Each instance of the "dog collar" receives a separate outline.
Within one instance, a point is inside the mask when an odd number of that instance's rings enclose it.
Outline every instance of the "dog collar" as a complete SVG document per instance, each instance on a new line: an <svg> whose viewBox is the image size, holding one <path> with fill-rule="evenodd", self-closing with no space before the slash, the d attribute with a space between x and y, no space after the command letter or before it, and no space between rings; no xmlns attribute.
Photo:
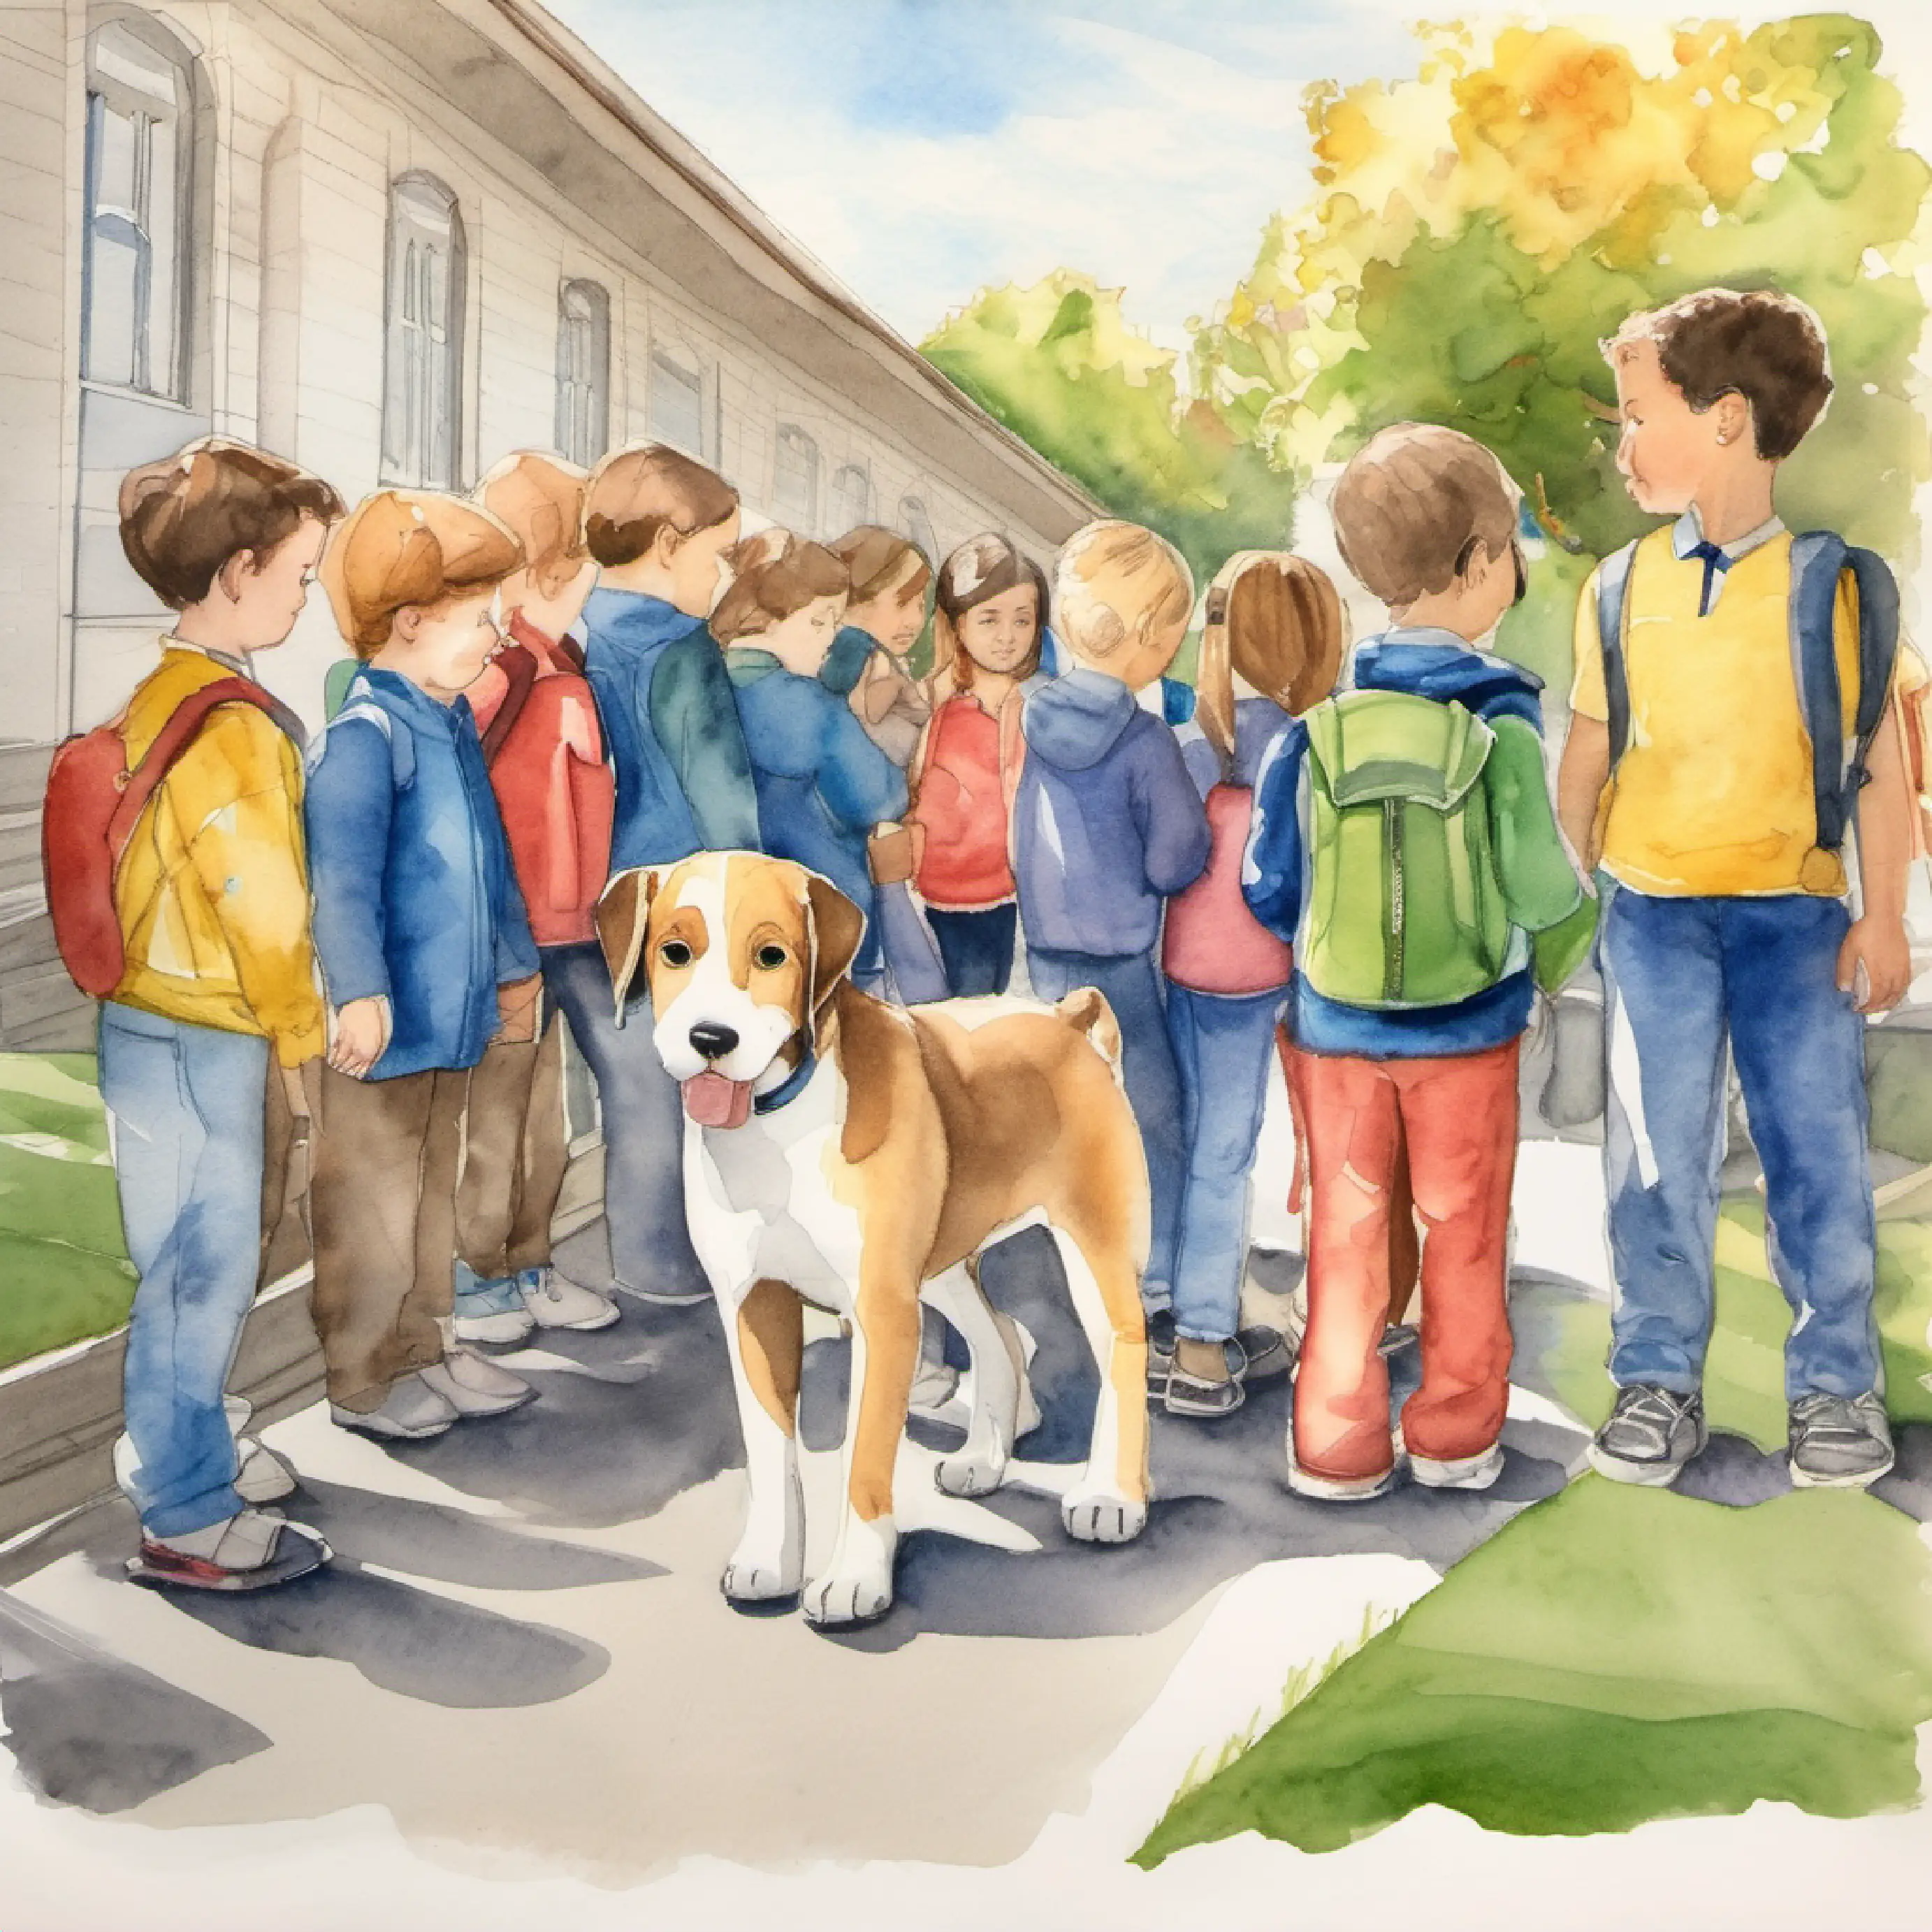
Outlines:
<svg viewBox="0 0 1932 1932"><path fill-rule="evenodd" d="M766 1094L754 1094L753 1107L755 1114L764 1115L778 1111L790 1103L803 1089L816 1068L816 1056L808 1041L799 1064L782 1084Z"/></svg>

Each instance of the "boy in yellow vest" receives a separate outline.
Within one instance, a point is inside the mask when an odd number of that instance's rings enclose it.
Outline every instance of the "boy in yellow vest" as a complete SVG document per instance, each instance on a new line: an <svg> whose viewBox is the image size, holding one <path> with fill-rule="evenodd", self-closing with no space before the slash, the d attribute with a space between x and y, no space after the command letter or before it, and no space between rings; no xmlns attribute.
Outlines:
<svg viewBox="0 0 1932 1932"><path fill-rule="evenodd" d="M1711 1330L1728 1040L1766 1173L1770 1258L1795 1316L1785 1352L1791 1475L1800 1486L1865 1486L1893 1462L1873 1303L1876 1231L1868 1159L1863 1017L1896 1004L1911 976L1904 909L1910 830L1906 785L1890 687L1896 598L1882 566L1825 537L1793 538L1773 509L1776 472L1818 418L1832 391L1824 334L1809 310L1782 296L1714 290L1631 318L1608 345L1623 421L1617 461L1640 508L1677 519L1600 568L1585 590L1577 621L1574 715L1559 777L1559 815L1574 847L1614 882L1600 932L1611 1088L1605 1151L1615 1286L1610 1370L1619 1394L1591 1450L1594 1467L1616 1480L1666 1486L1707 1441L1700 1384ZM1847 826L1856 826L1857 910L1844 850Z"/></svg>

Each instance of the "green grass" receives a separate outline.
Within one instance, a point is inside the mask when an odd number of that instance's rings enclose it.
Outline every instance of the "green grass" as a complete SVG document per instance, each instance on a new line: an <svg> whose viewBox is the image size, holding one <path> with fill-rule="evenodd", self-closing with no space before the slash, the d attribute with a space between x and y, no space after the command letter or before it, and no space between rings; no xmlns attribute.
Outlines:
<svg viewBox="0 0 1932 1932"><path fill-rule="evenodd" d="M110 1332L127 1320L136 1280L123 1240L114 1174L105 1160L108 1136L91 1055L0 1054L0 1369L52 1349Z"/></svg>
<svg viewBox="0 0 1932 1932"><path fill-rule="evenodd" d="M1911 1805L1918 1796L1914 1730L1932 1716L1932 1561L1909 1519L1862 1494L1801 1491L1741 1510L1587 1478L1519 1516L1205 1783L1181 1793L1134 1858L1148 1868L1182 1848L1252 1829L1313 1852L1340 1848L1432 1802L1507 1833L1576 1834L1623 1830L1660 1816L1735 1814L1767 1798L1836 1817Z"/></svg>

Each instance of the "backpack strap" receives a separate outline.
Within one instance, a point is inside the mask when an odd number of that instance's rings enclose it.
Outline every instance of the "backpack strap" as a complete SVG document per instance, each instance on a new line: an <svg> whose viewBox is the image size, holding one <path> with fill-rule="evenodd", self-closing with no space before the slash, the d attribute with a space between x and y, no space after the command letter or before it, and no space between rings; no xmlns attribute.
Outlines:
<svg viewBox="0 0 1932 1932"><path fill-rule="evenodd" d="M1598 577L1598 618L1606 706L1611 770L1614 770L1628 746L1630 734L1630 705L1627 654L1629 580L1638 544L1634 540L1603 560Z"/></svg>
<svg viewBox="0 0 1932 1932"><path fill-rule="evenodd" d="M1790 640L1802 711L1812 746L1817 844L1831 853L1842 848L1860 791L1869 779L1868 756L1891 692L1899 634L1899 592L1889 568L1874 552L1847 545L1832 532L1813 532L1794 538L1791 558ZM1836 604L1840 578L1848 570L1853 578L1858 601L1858 681L1851 744L1846 744L1835 633Z"/></svg>
<svg viewBox="0 0 1932 1932"><path fill-rule="evenodd" d="M486 764L494 765L528 700L537 676L538 667L533 653L519 644L500 652L496 661L507 680L505 694L480 741Z"/></svg>
<svg viewBox="0 0 1932 1932"><path fill-rule="evenodd" d="M342 706L311 749L311 770L326 754L328 736L339 726L355 720L370 723L379 730L390 748L393 782L398 790L411 785L416 772L412 734L406 731L398 732L391 715L376 701L366 686L352 682Z"/></svg>
<svg viewBox="0 0 1932 1932"><path fill-rule="evenodd" d="M109 849L116 865L126 849L143 810L171 770L193 743L212 711L227 704L245 704L262 712L301 749L304 740L304 728L296 714L250 679L231 675L196 688L180 701L137 763L130 767L108 828Z"/></svg>

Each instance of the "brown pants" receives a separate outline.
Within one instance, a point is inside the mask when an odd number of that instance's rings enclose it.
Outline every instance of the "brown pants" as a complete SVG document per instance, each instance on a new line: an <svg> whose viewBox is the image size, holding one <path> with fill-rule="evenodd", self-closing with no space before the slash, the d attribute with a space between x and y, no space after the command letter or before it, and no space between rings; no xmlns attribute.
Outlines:
<svg viewBox="0 0 1932 1932"><path fill-rule="evenodd" d="M470 1076L456 1210L456 1253L480 1279L496 1280L548 1265L551 1257L550 1227L568 1163L562 1104L562 1036L561 1017L554 1012L538 1042L491 1043Z"/></svg>
<svg viewBox="0 0 1932 1932"><path fill-rule="evenodd" d="M329 1399L344 1408L364 1412L380 1406L394 1381L442 1360L445 1338L438 1323L452 1312L456 1199L469 1071L436 1070L376 1082L358 1079L323 1066L316 1115L311 1210L315 1256L311 1310L325 1358Z"/></svg>

